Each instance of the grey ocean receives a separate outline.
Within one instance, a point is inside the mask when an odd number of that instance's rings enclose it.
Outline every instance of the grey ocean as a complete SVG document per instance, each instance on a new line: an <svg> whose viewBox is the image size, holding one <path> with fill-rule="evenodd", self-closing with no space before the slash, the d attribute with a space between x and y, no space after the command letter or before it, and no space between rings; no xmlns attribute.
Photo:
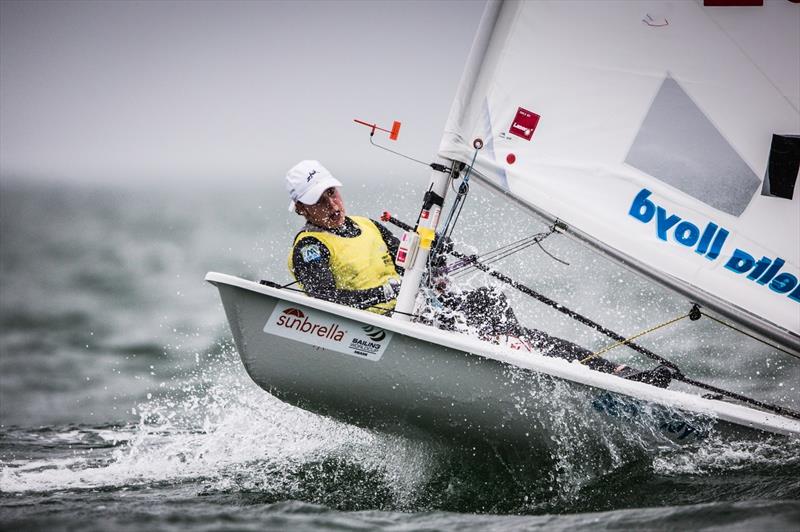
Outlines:
<svg viewBox="0 0 800 532"><path fill-rule="evenodd" d="M650 447L635 440L609 450L588 448L577 433L558 442L556 455L541 464L525 448L503 456L489 445L462 448L436 440L410 440L354 428L283 404L253 385L239 362L215 288L203 282L205 271L214 270L254 279L288 280L285 255L300 220L288 212L282 189L259 186L223 189L69 186L6 181L0 188L0 529L157 530L330 529L473 530L545 529L748 530L797 530L800 525L800 441L775 437L753 440L726 440L713 436L687 446ZM627 335L686 312L683 302L610 265L557 235L544 241L546 249L570 265L558 263L534 247L495 266ZM683 322L642 342L680 364L692 376L798 409L800 363L711 324ZM456 235L465 251L485 251L544 228L513 208L483 193L471 196ZM412 223L417 196L402 196L399 187L351 184L343 190L350 212L376 217L385 209ZM523 321L598 349L609 343L507 290ZM614 359L644 366L650 364L622 351ZM461 277L465 285L482 279Z"/></svg>

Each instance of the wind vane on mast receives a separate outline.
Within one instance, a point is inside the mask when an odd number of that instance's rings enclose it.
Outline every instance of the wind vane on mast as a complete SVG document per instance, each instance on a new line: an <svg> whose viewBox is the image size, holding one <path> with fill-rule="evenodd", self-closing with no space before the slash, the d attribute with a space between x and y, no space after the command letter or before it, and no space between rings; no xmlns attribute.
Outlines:
<svg viewBox="0 0 800 532"><path fill-rule="evenodd" d="M445 165L438 163L427 163L423 161L378 144L373 141L373 138L376 130L378 130L389 133L390 140L397 140L402 122L394 121L391 130L382 128L373 123L369 123L358 119L354 119L354 122L371 128L369 140L372 145L378 148L382 149L399 156L426 166L428 166L439 172L450 173L451 169Z"/></svg>
<svg viewBox="0 0 800 532"><path fill-rule="evenodd" d="M393 121L393 124L391 130L388 130L380 127L373 123L373 124L358 119L354 119L355 122L369 127L371 128L371 136L374 135L376 130L378 130L389 133L390 140L397 140L401 126L401 122L397 121Z"/></svg>

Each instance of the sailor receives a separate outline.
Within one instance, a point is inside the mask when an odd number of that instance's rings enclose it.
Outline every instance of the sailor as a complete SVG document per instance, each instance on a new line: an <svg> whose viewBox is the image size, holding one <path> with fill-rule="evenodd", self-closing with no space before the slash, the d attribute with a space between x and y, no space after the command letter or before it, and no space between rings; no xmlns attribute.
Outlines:
<svg viewBox="0 0 800 532"><path fill-rule="evenodd" d="M640 370L596 356L589 350L577 344L532 328L524 327L518 320L505 295L497 289L484 287L463 292L451 288L443 289L448 283L439 279L436 297L441 307L450 311L441 313L437 321L437 325L446 328L452 328L452 324L446 321L447 316L463 317L467 325L473 328L485 340L500 339L513 340L519 344L519 348L534 350L546 356L561 358L572 362L586 360L586 364L589 368L606 373L610 373L626 379L643 382L664 388L668 387L674 373L667 365L660 365L651 370Z"/></svg>
<svg viewBox="0 0 800 532"><path fill-rule="evenodd" d="M394 261L399 241L389 230L376 221L361 216L347 216L339 189L342 185L322 164L314 160L303 160L290 169L286 176L286 184L291 200L289 208L305 218L306 224L295 237L288 261L289 269L305 291L311 296L378 313L388 313L394 308L399 291L401 275Z"/></svg>
<svg viewBox="0 0 800 532"><path fill-rule="evenodd" d="M401 272L395 263L399 240L381 224L368 218L346 215L343 199L338 189L343 185L318 161L304 160L290 169L286 176L286 184L291 200L289 208L305 218L306 224L296 236L288 261L289 269L305 291L311 296L378 313L389 314L394 309L401 282ZM468 325L475 328L481 337L489 340L503 336L517 339L532 349L547 355L572 361L586 359L592 353L579 345L521 325L503 293L487 287L469 291L440 289L438 298L441 306L464 317ZM640 371L593 356L586 364L592 369L663 387L668 386L673 373L664 365L649 371ZM446 320L436 319L436 326L451 328Z"/></svg>

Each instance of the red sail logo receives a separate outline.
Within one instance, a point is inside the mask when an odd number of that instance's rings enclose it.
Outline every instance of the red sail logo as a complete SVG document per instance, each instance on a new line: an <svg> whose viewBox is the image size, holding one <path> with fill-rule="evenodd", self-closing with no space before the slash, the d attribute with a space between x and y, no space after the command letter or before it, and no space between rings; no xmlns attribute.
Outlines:
<svg viewBox="0 0 800 532"><path fill-rule="evenodd" d="M279 315L276 324L277 325L303 333L323 338L334 341L341 342L344 337L346 331L342 331L337 324L322 325L312 322L301 310L294 308L288 308Z"/></svg>
<svg viewBox="0 0 800 532"><path fill-rule="evenodd" d="M540 115L519 107L516 115L509 129L509 133L530 141L539 122ZM510 165L514 161L509 161Z"/></svg>

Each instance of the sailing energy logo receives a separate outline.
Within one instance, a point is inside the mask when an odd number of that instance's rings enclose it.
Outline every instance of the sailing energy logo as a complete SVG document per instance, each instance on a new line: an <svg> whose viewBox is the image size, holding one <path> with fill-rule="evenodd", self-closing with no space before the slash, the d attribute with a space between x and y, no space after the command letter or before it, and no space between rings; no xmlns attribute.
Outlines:
<svg viewBox="0 0 800 532"><path fill-rule="evenodd" d="M378 361L391 342L393 333L374 326L358 322L314 309L291 304L279 301L262 330L266 333L288 339L315 347L316 349L329 350L372 361Z"/></svg>
<svg viewBox="0 0 800 532"><path fill-rule="evenodd" d="M372 355L380 351L382 345L382 341L386 339L387 332L382 329L373 326L367 325L360 328L365 332L368 339L360 338L353 338L349 346L355 354L366 356Z"/></svg>
<svg viewBox="0 0 800 532"><path fill-rule="evenodd" d="M386 335L385 331L376 327L367 325L362 328L369 337L374 341L379 342L385 339Z"/></svg>

